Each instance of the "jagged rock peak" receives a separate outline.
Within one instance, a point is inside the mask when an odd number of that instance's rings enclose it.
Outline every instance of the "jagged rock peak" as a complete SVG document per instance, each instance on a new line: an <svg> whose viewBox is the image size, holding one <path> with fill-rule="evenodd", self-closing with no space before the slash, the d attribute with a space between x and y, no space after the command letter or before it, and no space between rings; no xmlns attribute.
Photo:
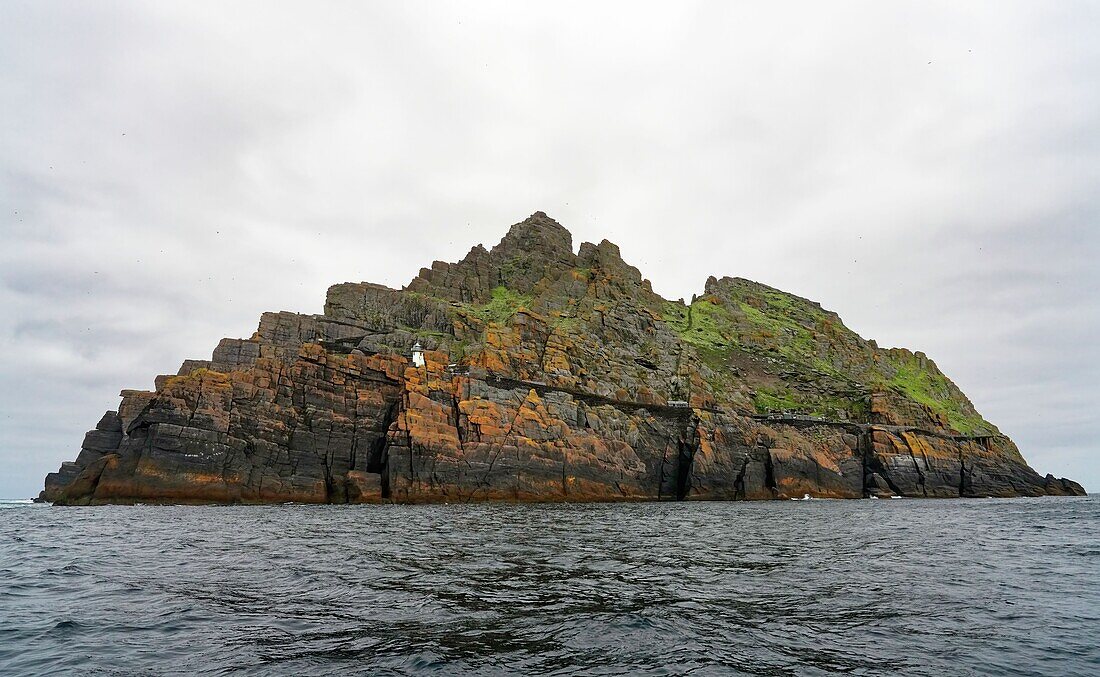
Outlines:
<svg viewBox="0 0 1100 677"><path fill-rule="evenodd" d="M526 219L511 226L498 245L492 249L492 253L511 253L520 252L545 254L554 258L573 257L572 236L570 231L542 211L537 211Z"/></svg>
<svg viewBox="0 0 1100 677"><path fill-rule="evenodd" d="M745 279L710 277L704 295L687 306L662 299L609 241L582 244L574 255L569 231L540 211L514 226L492 251L476 245L459 263L433 262L401 291L365 282L330 287L324 314L264 313L251 339L222 339L209 359L186 359L177 374L156 376L155 391L124 390L121 404L86 435L78 456L47 477L41 499L64 503L159 502L357 502L753 499L800 497L1083 495L1076 482L1039 475L923 352L879 349L815 303Z"/></svg>
<svg viewBox="0 0 1100 677"><path fill-rule="evenodd" d="M628 284L640 284L642 280L641 273L638 268L630 265L623 260L618 246L605 238L597 245L586 242L580 246L578 257L582 265L602 270L607 276Z"/></svg>
<svg viewBox="0 0 1100 677"><path fill-rule="evenodd" d="M513 225L499 243L488 251L481 245L474 246L461 261L454 263L435 261L430 268L422 268L406 289L411 291L429 294L462 302L484 303L491 297L493 289L502 286L524 294L530 293L539 282L548 278L552 280L576 265L576 257L572 250L572 235L568 230L540 210L522 221Z"/></svg>
<svg viewBox="0 0 1100 677"><path fill-rule="evenodd" d="M479 243L470 249L463 261L474 261L488 256L489 252L484 246L485 245Z"/></svg>

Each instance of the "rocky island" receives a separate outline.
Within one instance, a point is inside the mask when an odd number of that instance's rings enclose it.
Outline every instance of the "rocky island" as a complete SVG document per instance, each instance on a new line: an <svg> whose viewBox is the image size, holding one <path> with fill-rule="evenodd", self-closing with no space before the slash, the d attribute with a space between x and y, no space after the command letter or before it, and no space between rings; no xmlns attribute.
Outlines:
<svg viewBox="0 0 1100 677"><path fill-rule="evenodd" d="M745 279L711 277L691 303L662 299L611 242L583 243L575 254L570 232L540 211L513 227L491 251L477 245L458 263L434 262L400 291L365 282L331 286L322 314L265 313L250 339L222 339L209 360L185 360L176 375L157 376L154 390L124 390L118 411L108 411L86 436L78 456L47 477L40 499L60 504L163 502L180 503L720 500L804 497L952 497L1084 495L1080 484L1033 471L1012 441L979 415L970 401L924 354L865 341L819 304Z"/></svg>

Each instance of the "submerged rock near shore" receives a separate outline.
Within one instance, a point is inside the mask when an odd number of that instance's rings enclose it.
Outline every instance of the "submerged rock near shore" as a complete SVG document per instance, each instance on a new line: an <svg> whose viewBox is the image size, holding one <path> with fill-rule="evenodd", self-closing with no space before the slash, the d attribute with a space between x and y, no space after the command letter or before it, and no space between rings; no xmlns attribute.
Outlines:
<svg viewBox="0 0 1100 677"><path fill-rule="evenodd" d="M460 263L434 262L401 291L363 282L330 287L323 314L265 313L250 339L222 339L209 360L186 360L177 374L157 377L154 391L124 390L118 411L109 411L85 438L78 457L47 477L40 499L61 504L152 502L363 502L684 500L894 496L922 497L1084 495L1080 484L1032 471L1013 442L980 416L962 392L923 353L881 348L845 327L838 316L815 303L745 279L712 277L690 304L662 299L609 241L582 244L574 254L571 234L540 211L512 228L492 250L475 246Z"/></svg>

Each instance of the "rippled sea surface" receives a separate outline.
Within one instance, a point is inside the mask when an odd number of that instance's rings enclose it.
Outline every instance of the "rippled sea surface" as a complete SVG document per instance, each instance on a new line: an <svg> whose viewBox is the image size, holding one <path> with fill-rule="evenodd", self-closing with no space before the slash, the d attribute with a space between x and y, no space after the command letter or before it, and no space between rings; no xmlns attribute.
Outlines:
<svg viewBox="0 0 1100 677"><path fill-rule="evenodd" d="M1100 502L1096 499L1049 498L1005 500L897 500L571 505L164 507L158 506L67 508L11 503L0 506L0 673L13 675L326 674L714 674L1099 675L1100 663Z"/></svg>

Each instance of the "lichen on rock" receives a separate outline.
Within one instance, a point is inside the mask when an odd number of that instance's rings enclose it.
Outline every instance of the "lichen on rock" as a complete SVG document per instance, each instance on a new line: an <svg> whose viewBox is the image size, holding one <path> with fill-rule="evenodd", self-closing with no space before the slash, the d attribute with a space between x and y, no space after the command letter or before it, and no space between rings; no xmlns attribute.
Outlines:
<svg viewBox="0 0 1100 677"><path fill-rule="evenodd" d="M815 303L748 280L712 277L690 304L663 300L611 242L582 243L575 254L569 231L540 211L514 226L492 250L477 245L458 263L434 262L401 290L364 282L331 286L322 314L264 313L253 337L220 341L209 360L186 360L177 374L157 377L155 391L123 391L121 404L87 434L76 459L47 476L41 499L66 504L147 502L314 503L760 499L812 496L843 498L892 495L932 497L1084 494L1078 483L1034 473L1011 441L978 414L969 400L923 353L881 348L846 328L838 316ZM417 341L425 347L423 366L412 364L406 356Z"/></svg>

